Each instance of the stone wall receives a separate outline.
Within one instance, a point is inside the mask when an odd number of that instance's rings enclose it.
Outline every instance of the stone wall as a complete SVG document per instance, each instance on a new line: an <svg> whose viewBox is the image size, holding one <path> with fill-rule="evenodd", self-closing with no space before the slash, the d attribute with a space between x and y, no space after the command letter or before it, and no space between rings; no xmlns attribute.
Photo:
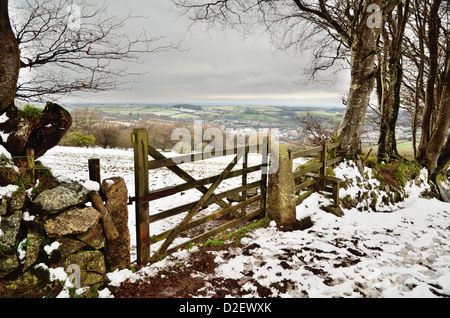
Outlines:
<svg viewBox="0 0 450 318"><path fill-rule="evenodd" d="M80 286L99 286L105 283L106 273L118 269L130 268L130 237L128 227L127 191L125 183L121 177L103 180L99 193L90 191L78 183L64 183L50 189L39 192L39 185L28 191L18 190L2 198L0 206L0 297L40 297L57 295L62 287L61 283L52 281L48 269L63 269L68 273L75 275Z"/></svg>

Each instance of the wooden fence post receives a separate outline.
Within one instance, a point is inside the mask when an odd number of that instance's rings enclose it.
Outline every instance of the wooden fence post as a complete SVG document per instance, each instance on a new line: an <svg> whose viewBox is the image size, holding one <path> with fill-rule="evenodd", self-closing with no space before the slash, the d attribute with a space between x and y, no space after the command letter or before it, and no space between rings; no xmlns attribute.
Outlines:
<svg viewBox="0 0 450 318"><path fill-rule="evenodd" d="M247 169L248 167L248 160L249 148L247 149L246 147L245 152L243 158L243 169ZM242 175L242 186L246 186L248 182L247 172L244 172ZM247 200L247 190L244 190L242 193L242 201L246 202ZM244 204L242 208L241 213L243 216L246 212L247 204ZM247 147L248 146L248 142L245 142L247 143L243 146Z"/></svg>
<svg viewBox="0 0 450 318"><path fill-rule="evenodd" d="M26 149L27 157L27 164L28 168L31 172L32 183L35 184L36 181L35 176L35 154L34 149Z"/></svg>
<svg viewBox="0 0 450 318"><path fill-rule="evenodd" d="M291 171L293 171L293 166L294 154L293 150L288 150L289 162L290 160Z"/></svg>
<svg viewBox="0 0 450 318"><path fill-rule="evenodd" d="M261 179L261 199L260 203L261 213L263 217L265 217L267 213L267 183L269 166L268 163L268 137L264 137L262 147L262 158Z"/></svg>
<svg viewBox="0 0 450 318"><path fill-rule="evenodd" d="M320 173L322 176L326 176L327 174L326 170L327 170L328 149L328 143L329 142L325 141L321 143L323 150L321 153L321 162L323 165L321 169L320 168Z"/></svg>
<svg viewBox="0 0 450 318"><path fill-rule="evenodd" d="M138 265L144 266L150 262L150 244L149 211L149 202L141 202L141 198L148 194L149 189L148 160L148 132L144 129L134 129L132 136L132 140L134 149L135 188L136 204L135 202L136 224L136 234L137 256Z"/></svg>
<svg viewBox="0 0 450 318"><path fill-rule="evenodd" d="M99 182L97 183L101 184L100 165L100 159L89 159L88 161L89 175L89 179L92 181Z"/></svg>

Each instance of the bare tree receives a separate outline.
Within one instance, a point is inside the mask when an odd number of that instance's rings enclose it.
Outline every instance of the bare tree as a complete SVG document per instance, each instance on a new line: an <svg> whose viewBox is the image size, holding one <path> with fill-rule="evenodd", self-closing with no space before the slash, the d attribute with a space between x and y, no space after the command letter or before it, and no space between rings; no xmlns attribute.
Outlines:
<svg viewBox="0 0 450 318"><path fill-rule="evenodd" d="M119 137L120 133L120 126L114 123L110 122L102 121L92 129L92 133L95 138L96 144L101 145L104 149L111 148L115 148L118 144Z"/></svg>
<svg viewBox="0 0 450 318"><path fill-rule="evenodd" d="M251 1L237 0L219 0L215 1L201 0L173 0L183 13L190 14L193 20L206 22L212 25L222 25L240 28L246 31L256 22L263 23L272 35L283 41L289 47L310 40L316 41L319 37L327 39L333 48L334 54L325 50L315 50L320 53L318 57L328 57L326 64L316 64L318 70L333 64L340 59L345 58L350 61L351 82L348 95L347 108L338 130L339 139L344 154L358 159L361 148L361 135L365 117L371 94L374 88L375 72L374 64L377 50L377 41L381 31L381 20L396 7L401 0L360 0L356 1L328 0L303 1L299 0L255 0ZM258 18L257 22L254 17Z"/></svg>
<svg viewBox="0 0 450 318"><path fill-rule="evenodd" d="M91 92L115 90L133 75L140 75L129 71L129 65L123 63L135 63L141 60L146 54L160 52L174 47L170 44L160 45L162 37L158 36L149 37L145 30L134 36L125 33L124 28L131 23L140 23L139 19L146 18L127 15L123 17L109 16L107 5L90 5L86 1L62 0L30 0L12 9L11 21L21 50L21 77L18 84L17 98L28 100L48 100L55 97L71 93L84 91Z"/></svg>
<svg viewBox="0 0 450 318"><path fill-rule="evenodd" d="M300 116L296 119L302 129L308 133L308 139L310 143L316 146L321 145L321 142L331 140L335 136L337 129L338 124L332 119L325 120L321 120L316 116L312 114L308 113L304 116Z"/></svg>
<svg viewBox="0 0 450 318"><path fill-rule="evenodd" d="M6 142L0 139L0 143L15 156L23 156L27 147L33 147L37 156L43 154L50 148L57 144L73 122L70 114L57 104L48 103L41 116L32 120L26 118L14 104L14 97L28 101L45 101L76 92L93 92L117 89L132 75L126 62L140 62L145 55L175 48L171 45L158 45L162 37L148 37L145 31L135 36L125 33L124 25L138 18L129 15L122 18L109 16L107 6L89 5L87 1L59 0L29 0L21 1L22 5L12 8L6 0L1 0L0 5L0 115L7 113L8 121L0 123L0 131L10 134Z"/></svg>
<svg viewBox="0 0 450 318"><path fill-rule="evenodd" d="M104 115L100 112L91 110L88 107L84 108L79 108L72 112L71 114L73 121L71 128L71 131L80 131L90 133L92 134L92 130L96 127L94 126L98 124L104 120Z"/></svg>

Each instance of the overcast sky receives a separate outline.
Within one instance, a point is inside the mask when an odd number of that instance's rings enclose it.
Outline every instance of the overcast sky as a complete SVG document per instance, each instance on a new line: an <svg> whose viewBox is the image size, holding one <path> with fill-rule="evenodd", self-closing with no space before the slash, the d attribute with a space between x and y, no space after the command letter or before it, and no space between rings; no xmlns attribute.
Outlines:
<svg viewBox="0 0 450 318"><path fill-rule="evenodd" d="M254 35L246 37L234 30L211 30L207 32L199 25L188 30L189 20L171 9L170 0L114 0L108 1L110 14L121 16L130 13L149 17L143 25L134 25L130 32L138 32L145 28L149 36L165 36L160 45L181 42L182 51L165 52L151 55L147 61L137 68L149 73L137 78L137 82L124 91L83 95L83 98L72 98L66 101L93 102L189 103L199 102L208 103L233 103L287 105L309 105L342 106L341 97L348 89L348 73L342 72L336 83L318 83L305 85L304 67L309 60L307 53L297 56L276 50L270 43L268 36L257 31Z"/></svg>

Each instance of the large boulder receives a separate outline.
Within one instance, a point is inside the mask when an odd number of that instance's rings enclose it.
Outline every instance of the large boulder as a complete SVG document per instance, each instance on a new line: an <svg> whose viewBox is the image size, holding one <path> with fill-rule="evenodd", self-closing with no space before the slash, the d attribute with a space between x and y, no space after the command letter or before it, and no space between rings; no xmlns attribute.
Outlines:
<svg viewBox="0 0 450 318"><path fill-rule="evenodd" d="M88 199L89 190L80 184L76 182L74 183L68 183L62 184L53 189L44 191L38 195L38 196L33 202L37 207L37 209L46 212L51 213L55 213L64 210L68 208L86 203Z"/></svg>
<svg viewBox="0 0 450 318"><path fill-rule="evenodd" d="M267 212L270 219L275 220L279 228L284 231L290 231L298 229L299 226L296 217L295 188L295 182L293 177L291 164L288 152L281 144L273 148L270 157L272 165L269 171L267 193L268 197L267 202Z"/></svg>
<svg viewBox="0 0 450 318"><path fill-rule="evenodd" d="M95 209L91 207L80 209L71 209L63 212L55 216L50 217L45 221L44 226L46 232L49 237L55 237L57 238L65 236L72 235L81 234L86 232L95 226L98 222L101 216L100 212Z"/></svg>
<svg viewBox="0 0 450 318"><path fill-rule="evenodd" d="M102 191L106 198L106 208L110 215L114 223L117 230L120 235L116 239L107 242L106 257L109 270L114 271L117 269L125 269L130 267L130 235L128 225L128 194L126 185L123 179L119 177L107 179L102 182Z"/></svg>
<svg viewBox="0 0 450 318"><path fill-rule="evenodd" d="M26 149L34 149L36 158L43 156L47 151L57 145L69 129L72 123L72 119L70 113L60 106L53 103L48 103L40 115L31 117L16 109L7 115L11 118L5 123L0 125L0 129L9 134L5 147L13 157L26 156Z"/></svg>

